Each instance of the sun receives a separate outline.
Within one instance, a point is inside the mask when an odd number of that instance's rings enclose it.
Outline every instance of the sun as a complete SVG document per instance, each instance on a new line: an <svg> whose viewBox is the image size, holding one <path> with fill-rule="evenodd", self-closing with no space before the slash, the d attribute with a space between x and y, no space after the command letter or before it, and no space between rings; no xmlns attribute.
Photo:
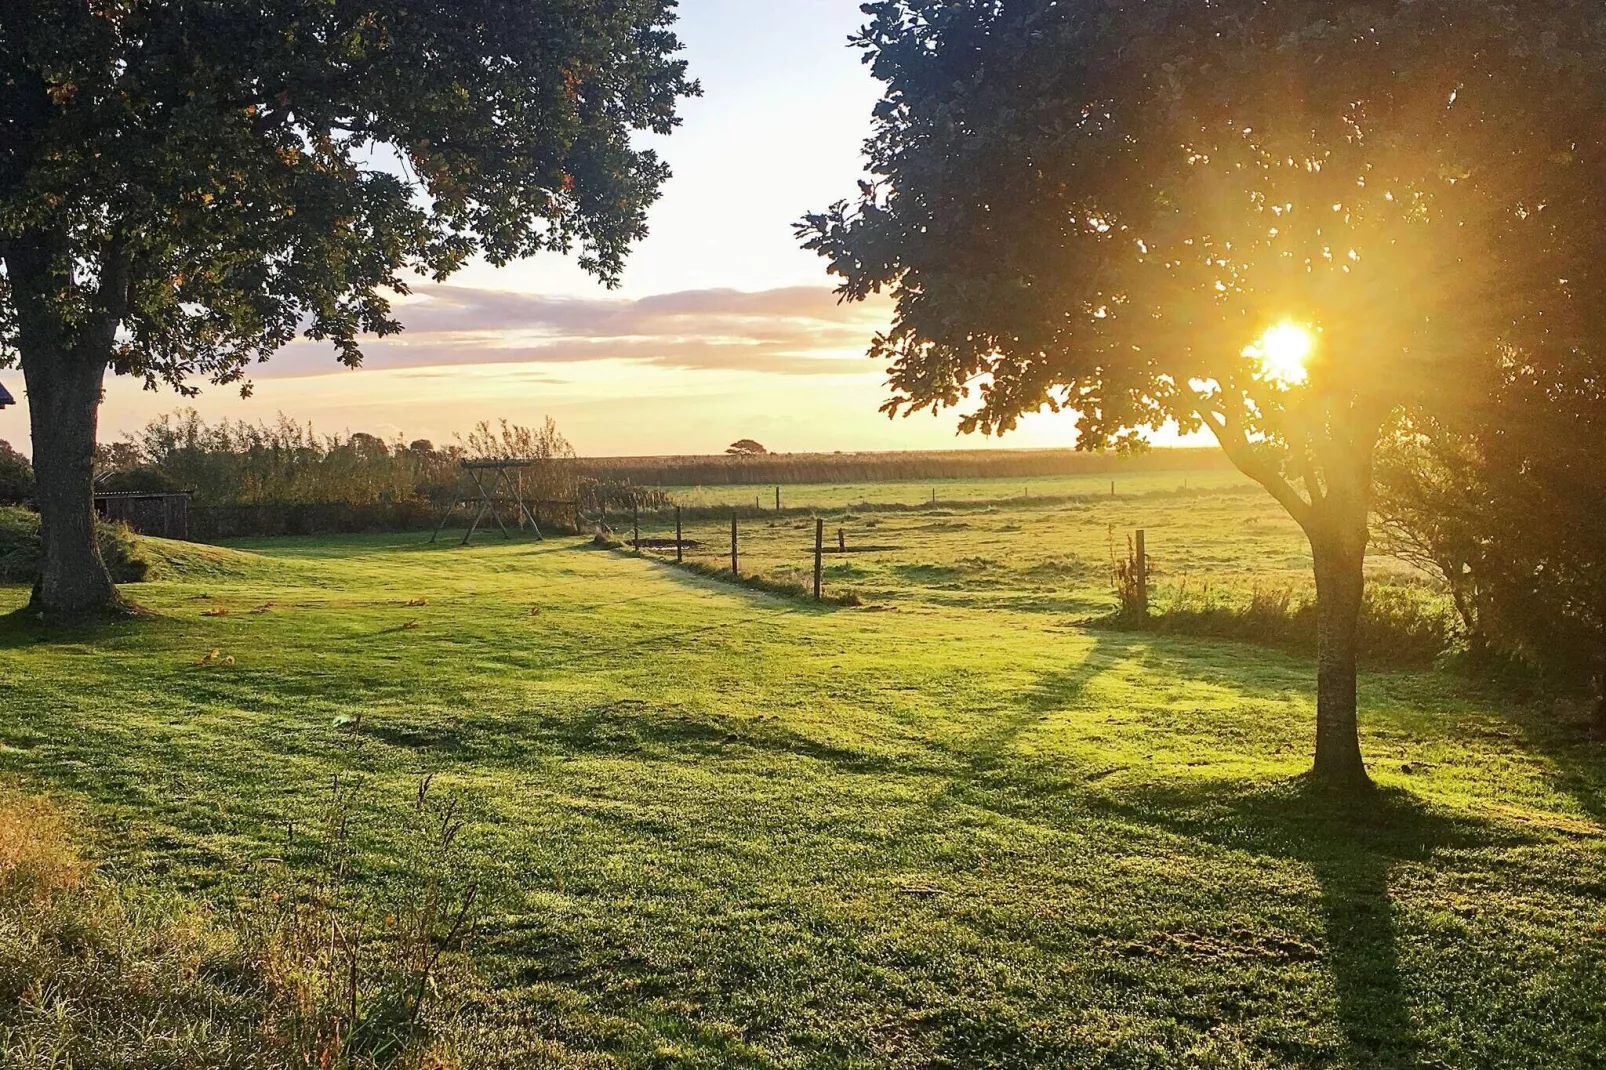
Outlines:
<svg viewBox="0 0 1606 1070"><path fill-rule="evenodd" d="M1316 339L1311 330L1297 323L1285 321L1269 327L1258 340L1243 350L1243 355L1259 364L1259 378L1285 386L1296 386L1306 382L1309 374L1307 364L1316 346Z"/></svg>

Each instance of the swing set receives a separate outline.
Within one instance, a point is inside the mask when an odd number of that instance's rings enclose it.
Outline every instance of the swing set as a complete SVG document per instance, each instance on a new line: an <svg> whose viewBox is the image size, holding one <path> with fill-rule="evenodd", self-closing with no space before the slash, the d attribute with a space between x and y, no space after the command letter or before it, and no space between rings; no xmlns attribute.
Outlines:
<svg viewBox="0 0 1606 1070"><path fill-rule="evenodd" d="M527 521L539 541L545 541L534 512L522 493L522 481L515 478L515 474L551 462L538 459L501 459L495 460L459 461L459 467L475 492L473 496L462 495L449 502L430 540L435 543L453 514L461 504L471 507L477 504L478 510L460 545L468 545L487 515L491 516L507 539L512 537L497 510L498 505L515 505L522 520ZM569 506L577 510L577 503L555 502L549 504ZM506 494L500 493L505 486Z"/></svg>

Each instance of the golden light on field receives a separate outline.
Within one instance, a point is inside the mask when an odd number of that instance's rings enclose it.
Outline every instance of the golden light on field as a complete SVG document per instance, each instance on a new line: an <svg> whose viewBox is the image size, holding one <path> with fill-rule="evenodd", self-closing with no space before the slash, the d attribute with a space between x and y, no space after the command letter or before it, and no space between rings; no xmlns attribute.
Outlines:
<svg viewBox="0 0 1606 1070"><path fill-rule="evenodd" d="M1258 340L1243 350L1243 355L1258 362L1260 378L1286 386L1303 384L1308 378L1308 361L1315 348L1316 338L1309 329L1296 323L1285 321L1268 328Z"/></svg>

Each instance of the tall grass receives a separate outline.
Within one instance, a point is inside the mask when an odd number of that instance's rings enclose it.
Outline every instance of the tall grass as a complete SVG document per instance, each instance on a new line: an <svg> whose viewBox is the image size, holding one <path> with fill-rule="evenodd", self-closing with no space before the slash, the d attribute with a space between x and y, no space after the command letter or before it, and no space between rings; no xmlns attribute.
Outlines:
<svg viewBox="0 0 1606 1070"><path fill-rule="evenodd" d="M316 857L308 867L283 870L242 907L217 910L117 884L99 873L74 842L62 811L43 800L0 792L0 1060L6 1065L109 1070L114 1067L297 1068L443 1068L482 1064L464 1056L481 1044L462 1028L457 1013L477 986L457 948L472 932L482 894L457 849L464 824L460 804L433 791L428 779L420 784L413 812L413 878L379 897L360 873L351 841L357 785L336 781L312 848Z"/></svg>
<svg viewBox="0 0 1606 1070"><path fill-rule="evenodd" d="M1247 642L1305 655L1315 655L1317 644L1317 609L1314 590L1286 584L1217 585L1184 577L1159 589L1151 587L1149 616L1139 618L1119 576L1115 583L1122 607L1108 620L1111 625ZM1357 644L1360 663L1378 667L1419 667L1433 664L1438 658L1457 649L1463 631L1447 597L1422 585L1371 581L1367 583L1358 623Z"/></svg>

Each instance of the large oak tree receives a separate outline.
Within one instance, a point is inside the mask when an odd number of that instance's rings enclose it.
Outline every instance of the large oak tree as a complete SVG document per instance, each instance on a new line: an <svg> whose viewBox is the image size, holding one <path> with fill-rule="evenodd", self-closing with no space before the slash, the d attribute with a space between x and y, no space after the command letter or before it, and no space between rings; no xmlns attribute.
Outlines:
<svg viewBox="0 0 1606 1070"><path fill-rule="evenodd" d="M1599 300L1598 275L1567 234L1604 224L1594 187L1605 163L1601 57L1606 20L1585 0L1380 0L1336 3L1301 0L885 0L864 6L870 20L856 41L885 87L859 198L807 218L799 229L807 245L827 257L847 300L890 289L895 322L871 347L890 366L890 413L961 406L961 429L1003 432L1039 409L1075 411L1082 448L1101 448L1168 424L1212 431L1232 460L1286 508L1310 539L1320 606L1315 774L1341 785L1367 782L1356 722L1356 624L1363 593L1375 444L1393 412L1459 406L1490 364L1543 337L1551 347L1577 325L1576 305ZM1270 331L1315 341L1304 367L1278 366L1256 345Z"/></svg>
<svg viewBox="0 0 1606 1070"><path fill-rule="evenodd" d="M118 600L92 537L91 472L103 378L108 371L192 391L197 380L231 384L298 334L329 342L347 365L360 362L359 336L398 330L385 294L404 291L412 271L442 279L477 254L497 265L544 250L577 251L584 268L614 281L667 172L654 153L632 142L633 131L670 132L679 99L692 92L673 32L674 0L6 0L0 10L0 364L20 361L28 395L45 556L32 608L55 615L94 611Z"/></svg>

